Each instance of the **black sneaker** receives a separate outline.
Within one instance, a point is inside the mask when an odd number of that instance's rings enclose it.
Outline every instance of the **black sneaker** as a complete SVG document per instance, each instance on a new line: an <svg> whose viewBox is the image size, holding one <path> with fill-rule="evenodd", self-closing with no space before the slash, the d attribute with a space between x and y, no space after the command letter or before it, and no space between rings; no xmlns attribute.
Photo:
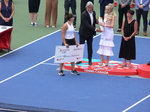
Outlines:
<svg viewBox="0 0 150 112"><path fill-rule="evenodd" d="M79 75L81 74L76 71L76 70L72 70L71 73L72 74Z"/></svg>
<svg viewBox="0 0 150 112"><path fill-rule="evenodd" d="M65 76L65 75L61 69L61 72L60 70L58 74L61 76Z"/></svg>

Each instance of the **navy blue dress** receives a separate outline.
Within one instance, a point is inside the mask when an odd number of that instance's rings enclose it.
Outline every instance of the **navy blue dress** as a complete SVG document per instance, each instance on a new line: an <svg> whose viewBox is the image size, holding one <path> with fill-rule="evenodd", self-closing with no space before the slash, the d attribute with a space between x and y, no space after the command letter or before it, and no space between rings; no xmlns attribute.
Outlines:
<svg viewBox="0 0 150 112"><path fill-rule="evenodd" d="M1 9L1 13L5 18L9 18L11 16L12 12L12 3L14 2L10 1L8 2L8 6L7 8L3 0L1 2L1 7L2 5ZM11 18L9 22L5 22L0 16L0 25L8 26L12 26L13 24L13 18Z"/></svg>

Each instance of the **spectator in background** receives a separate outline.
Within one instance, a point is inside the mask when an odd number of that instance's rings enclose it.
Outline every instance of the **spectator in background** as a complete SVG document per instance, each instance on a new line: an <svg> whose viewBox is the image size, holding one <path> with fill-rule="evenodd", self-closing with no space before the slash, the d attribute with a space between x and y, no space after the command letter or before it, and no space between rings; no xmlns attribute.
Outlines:
<svg viewBox="0 0 150 112"><path fill-rule="evenodd" d="M100 6L100 17L102 17L104 19L105 6L109 4L109 3L113 3L114 0L99 0Z"/></svg>
<svg viewBox="0 0 150 112"><path fill-rule="evenodd" d="M63 24L65 25L62 26L62 45L67 47L67 49L70 45L74 45L79 46L78 42L77 42L75 33L74 32L74 28L73 24L74 20L74 15L72 14L67 13L65 14L66 16L65 15L67 22ZM71 62L72 69L71 74L80 75L75 69L75 62ZM61 76L62 76L66 75L63 73L63 67L64 63L60 63L60 70L58 74Z"/></svg>
<svg viewBox="0 0 150 112"><path fill-rule="evenodd" d="M38 25L37 22L38 11L39 11L40 0L28 0L28 6L30 15L30 19L31 23L30 21L30 26L37 26Z"/></svg>
<svg viewBox="0 0 150 112"><path fill-rule="evenodd" d="M46 0L46 5L45 18L45 27L48 27L46 28L50 27L50 22L52 17L52 28L55 28L56 26L57 19L57 15L58 11L57 13L58 7L58 0Z"/></svg>
<svg viewBox="0 0 150 112"><path fill-rule="evenodd" d="M13 25L13 21L14 9L14 3L12 1L8 0L2 0L0 3L0 25L11 26Z"/></svg>
<svg viewBox="0 0 150 112"><path fill-rule="evenodd" d="M118 0L119 4L118 13L119 14L118 21L119 19L118 23L119 27L117 31L117 33L121 32L122 23L124 14L126 19L127 18L126 14L127 12L130 8L130 6L131 0Z"/></svg>
<svg viewBox="0 0 150 112"><path fill-rule="evenodd" d="M71 8L72 12L72 13L74 16L74 20L73 24L75 29L76 29L76 0L65 0L64 6L65 10L65 14L67 12L69 12L69 8ZM67 21L64 17L64 23Z"/></svg>
<svg viewBox="0 0 150 112"><path fill-rule="evenodd" d="M94 3L94 0L81 0L81 15L82 13L82 12L86 10L86 6L87 2L92 1L90 2Z"/></svg>
<svg viewBox="0 0 150 112"><path fill-rule="evenodd" d="M147 36L147 32L148 22L148 16L149 6L150 0L135 0L136 10L136 16L138 24L138 30L136 34L138 35L139 34L140 26L140 21L142 15L143 18L143 35L146 36Z"/></svg>
<svg viewBox="0 0 150 112"><path fill-rule="evenodd" d="M96 18L96 14L94 10L93 9L93 3L89 1L90 2L87 2L86 6L86 10L83 12L82 13L81 18L81 22L79 32L80 44L85 44L85 41L87 41L88 60L88 64L91 65L92 65L92 58L93 50L92 46L93 40L93 35L96 35L96 31L101 32L101 30L95 27L95 25L97 22ZM83 62L82 61L79 61L75 64L79 64Z"/></svg>
<svg viewBox="0 0 150 112"><path fill-rule="evenodd" d="M121 43L120 48L119 58L124 58L124 61L122 65L120 66L122 67L126 67L127 65L126 61L129 60L129 68L133 67L132 66L131 64L133 59L136 59L136 52L135 39L135 35L137 31L137 25L138 27L137 21L133 18L134 12L133 10L128 10L127 13L127 18L126 18L124 22L123 20L122 31L122 39Z"/></svg>

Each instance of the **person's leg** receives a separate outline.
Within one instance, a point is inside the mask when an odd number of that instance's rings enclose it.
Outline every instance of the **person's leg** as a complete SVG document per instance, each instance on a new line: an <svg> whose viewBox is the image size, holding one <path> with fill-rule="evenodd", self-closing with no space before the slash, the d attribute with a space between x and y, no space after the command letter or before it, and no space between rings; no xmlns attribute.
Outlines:
<svg viewBox="0 0 150 112"><path fill-rule="evenodd" d="M136 17L138 25L138 30L136 34L139 34L140 20L141 18L141 9L137 9L139 10L136 10Z"/></svg>
<svg viewBox="0 0 150 112"><path fill-rule="evenodd" d="M147 36L147 32L148 22L148 18L147 20L148 16L148 11L142 11L143 23L143 28L144 36Z"/></svg>
<svg viewBox="0 0 150 112"><path fill-rule="evenodd" d="M30 13L30 19L31 23L30 21L30 26L33 26L33 22L34 24L33 19L33 13Z"/></svg>
<svg viewBox="0 0 150 112"><path fill-rule="evenodd" d="M85 44L86 37L85 39L85 37L79 36L80 44ZM82 61L77 61L76 64L78 64L82 63Z"/></svg>
<svg viewBox="0 0 150 112"><path fill-rule="evenodd" d="M53 0L52 5L52 27L56 27L57 18L58 8L58 0Z"/></svg>
<svg viewBox="0 0 150 112"><path fill-rule="evenodd" d="M69 1L65 1L64 5L65 11L65 13L68 12L69 14L69 9L70 5L69 7ZM65 15L64 16L64 24L67 20L65 19Z"/></svg>
<svg viewBox="0 0 150 112"><path fill-rule="evenodd" d="M93 62L92 61L93 48L92 46L93 38L94 37L89 37L87 40L87 44L88 56L89 63Z"/></svg>
<svg viewBox="0 0 150 112"><path fill-rule="evenodd" d="M37 19L38 13L34 13L33 16L33 20L34 26L37 26Z"/></svg>
<svg viewBox="0 0 150 112"><path fill-rule="evenodd" d="M122 66L122 67L126 67L126 59L124 59Z"/></svg>
<svg viewBox="0 0 150 112"><path fill-rule="evenodd" d="M118 24L119 24L118 31L116 32L121 32L122 23L123 19L123 9L122 9L120 4L119 3L118 14L119 12L118 21L119 19Z"/></svg>
<svg viewBox="0 0 150 112"><path fill-rule="evenodd" d="M63 73L63 67L64 63L60 63L60 69L58 74L61 76L62 76L66 75Z"/></svg>
<svg viewBox="0 0 150 112"><path fill-rule="evenodd" d="M51 16L52 2L52 0L46 0L46 5L45 18L45 27L49 27L50 26Z"/></svg>
<svg viewBox="0 0 150 112"><path fill-rule="evenodd" d="M77 19L76 14L76 0L73 0L71 4L72 13L75 17L74 23L73 24L75 28L76 26L76 17Z"/></svg>
<svg viewBox="0 0 150 112"><path fill-rule="evenodd" d="M132 66L132 60L129 60L129 68L133 67Z"/></svg>
<svg viewBox="0 0 150 112"><path fill-rule="evenodd" d="M75 62L71 62L72 71L73 70L75 70Z"/></svg>
<svg viewBox="0 0 150 112"><path fill-rule="evenodd" d="M80 75L75 69L75 62L71 62L72 70L71 69L71 74Z"/></svg>
<svg viewBox="0 0 150 112"><path fill-rule="evenodd" d="M105 5L104 3L100 3L100 17L102 17L104 19Z"/></svg>
<svg viewBox="0 0 150 112"><path fill-rule="evenodd" d="M100 55L100 66L103 65L104 59L104 55Z"/></svg>
<svg viewBox="0 0 150 112"><path fill-rule="evenodd" d="M106 56L106 66L108 66L109 62L109 60L110 56Z"/></svg>

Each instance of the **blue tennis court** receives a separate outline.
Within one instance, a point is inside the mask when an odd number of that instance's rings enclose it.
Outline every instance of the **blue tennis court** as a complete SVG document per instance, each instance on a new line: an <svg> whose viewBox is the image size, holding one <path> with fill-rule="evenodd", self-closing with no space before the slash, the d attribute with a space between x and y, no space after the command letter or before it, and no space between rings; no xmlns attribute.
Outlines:
<svg viewBox="0 0 150 112"><path fill-rule="evenodd" d="M59 76L58 73L59 64L54 63L54 53L56 45L61 45L61 31L59 30L54 32L26 45L11 52L0 57L0 108L2 112L8 111L12 111L41 112L101 112L150 112L150 79L135 77L128 78L128 77L105 75L93 74L87 73L83 73L79 76L72 75L69 71L65 71L66 76L64 77ZM132 62L134 63L141 64L145 63L149 61L150 52L147 51L150 47L150 39L148 38L137 37L136 39L137 59ZM113 49L115 55L110 60L121 61L123 60L118 58L121 36L116 34L114 40L115 46ZM96 52L99 47L99 34L94 38L93 45L93 59L99 59L99 56ZM87 58L87 54L86 45L85 46L84 58ZM77 37L78 39L78 33L76 33Z"/></svg>

